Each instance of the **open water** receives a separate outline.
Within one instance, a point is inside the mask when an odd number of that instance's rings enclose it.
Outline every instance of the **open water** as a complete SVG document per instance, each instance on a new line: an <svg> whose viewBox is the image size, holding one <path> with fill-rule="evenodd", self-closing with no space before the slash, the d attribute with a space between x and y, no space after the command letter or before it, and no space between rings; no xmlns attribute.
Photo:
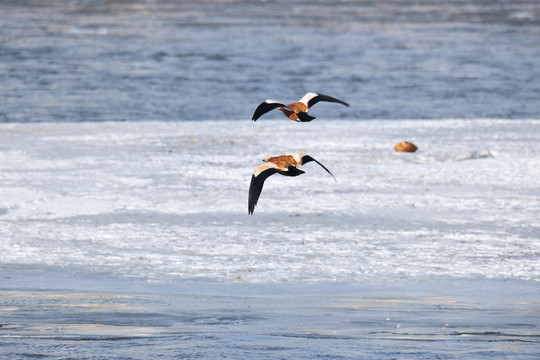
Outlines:
<svg viewBox="0 0 540 360"><path fill-rule="evenodd" d="M332 95L353 104L350 109L318 105L315 116L352 119L485 118L539 118L540 107L540 2L533 0L507 1L486 1L452 0L443 2L394 0L378 1L354 0L347 1L295 0L251 1L212 1L0 0L0 122L184 120L250 119L256 105L269 98L289 103L298 100L307 90Z"/></svg>
<svg viewBox="0 0 540 360"><path fill-rule="evenodd" d="M0 359L325 359L488 359L537 360L540 348L538 292L533 290L531 282L487 280L404 281L398 284L376 287L357 284L221 284L201 282L180 282L140 286L140 281L77 272L67 268L59 272L52 269L25 269L10 267L0 269L0 275L7 290L0 290L0 306L2 310Z"/></svg>

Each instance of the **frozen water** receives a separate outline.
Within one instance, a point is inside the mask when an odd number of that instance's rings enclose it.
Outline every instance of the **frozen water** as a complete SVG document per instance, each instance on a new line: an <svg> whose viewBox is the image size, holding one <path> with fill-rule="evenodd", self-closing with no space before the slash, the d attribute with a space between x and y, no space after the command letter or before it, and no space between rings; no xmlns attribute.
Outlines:
<svg viewBox="0 0 540 360"><path fill-rule="evenodd" d="M1 212L0 219L0 263L36 266L65 266L155 280L204 279L258 283L293 282L374 282L433 277L539 280L538 254L540 249L540 156L536 145L540 140L540 121L513 120L377 121L316 121L300 124L284 120L236 121L110 123L1 125L0 130ZM275 175L267 180L254 216L247 216L247 194L251 173L264 157L291 153L301 149L327 166L336 175L337 182L313 162L305 166L306 174L294 179ZM406 138L419 146L417 153L395 153L393 145Z"/></svg>
<svg viewBox="0 0 540 360"><path fill-rule="evenodd" d="M472 359L512 358L535 359L539 351L539 270L540 122L535 120L344 121L316 120L306 125L283 120L178 122L5 124L0 126L0 312L0 358L96 359L215 358L357 358ZM313 162L305 166L306 173L296 178L269 177L253 217L247 214L247 194L251 173L264 156L290 153L301 149L326 165L337 176L337 182ZM395 153L392 146L405 138L419 146L417 153Z"/></svg>

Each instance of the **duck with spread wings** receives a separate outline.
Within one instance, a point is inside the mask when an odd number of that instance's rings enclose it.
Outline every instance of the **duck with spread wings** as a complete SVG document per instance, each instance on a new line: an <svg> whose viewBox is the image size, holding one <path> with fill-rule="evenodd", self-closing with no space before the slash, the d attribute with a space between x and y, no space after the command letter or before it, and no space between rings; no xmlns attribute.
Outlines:
<svg viewBox="0 0 540 360"><path fill-rule="evenodd" d="M252 176L249 190L248 205L248 213L252 215L263 188L264 182L271 175L278 173L285 176L298 176L306 172L298 168L309 162L314 161L322 167L335 179L334 175L322 164L312 157L302 152L297 152L291 155L283 155L275 157L266 157L264 160L265 164L260 165L256 167Z"/></svg>
<svg viewBox="0 0 540 360"><path fill-rule="evenodd" d="M255 121L268 112L274 109L280 110L290 119L299 122L309 122L316 118L307 113L312 106L321 101L339 103L349 107L350 105L343 101L327 95L314 93L309 92L302 99L297 102L288 105L276 100L267 100L263 102L258 106L253 115L252 120Z"/></svg>

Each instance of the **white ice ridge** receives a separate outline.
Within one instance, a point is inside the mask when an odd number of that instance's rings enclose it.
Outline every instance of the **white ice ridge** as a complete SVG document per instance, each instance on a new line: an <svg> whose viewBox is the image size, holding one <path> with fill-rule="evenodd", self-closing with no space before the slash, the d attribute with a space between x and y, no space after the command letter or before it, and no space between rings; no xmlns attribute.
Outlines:
<svg viewBox="0 0 540 360"><path fill-rule="evenodd" d="M106 271L125 276L145 277L152 281L194 279L257 282L364 282L424 277L540 279L540 149L540 120L475 120L343 121L319 119L306 125L269 119L255 125L251 121L236 121L9 124L0 124L0 264L19 264L35 266L75 267L91 271ZM252 171L267 156L290 154L301 150L320 161L337 176L337 184L315 162L305 165L306 173L295 178L269 177L253 217L247 214L248 190ZM415 153L395 153L393 146L403 140L414 142L420 149Z"/></svg>

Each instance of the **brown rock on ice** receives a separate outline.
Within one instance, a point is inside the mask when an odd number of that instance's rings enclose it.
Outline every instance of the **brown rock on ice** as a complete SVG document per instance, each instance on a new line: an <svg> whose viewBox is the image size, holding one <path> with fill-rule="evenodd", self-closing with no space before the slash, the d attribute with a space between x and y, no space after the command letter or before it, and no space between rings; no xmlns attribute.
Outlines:
<svg viewBox="0 0 540 360"><path fill-rule="evenodd" d="M395 145L394 149L398 152L414 152L417 150L417 146L414 144L410 142L406 141L403 141Z"/></svg>

